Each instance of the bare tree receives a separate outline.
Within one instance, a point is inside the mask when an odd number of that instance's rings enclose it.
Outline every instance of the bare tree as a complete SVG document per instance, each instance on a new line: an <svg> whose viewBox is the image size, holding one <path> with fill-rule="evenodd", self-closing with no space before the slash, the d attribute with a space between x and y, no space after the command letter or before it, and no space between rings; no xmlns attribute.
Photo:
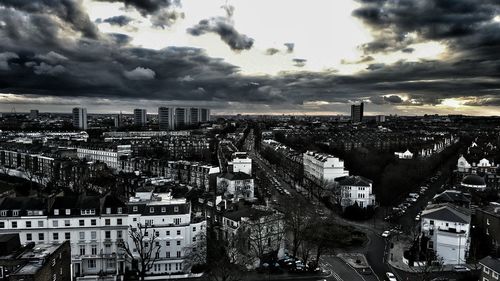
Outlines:
<svg viewBox="0 0 500 281"><path fill-rule="evenodd" d="M291 236L292 252L292 256L296 257L298 253L299 249L303 242L306 234L306 230L310 222L311 218L311 213L301 201L297 202L290 200L283 205L284 210L285 228Z"/></svg>
<svg viewBox="0 0 500 281"><path fill-rule="evenodd" d="M184 271L187 272L191 270L193 266L200 266L206 264L207 260L207 236L205 231L200 231L195 237L195 242L186 247L183 248L184 254Z"/></svg>
<svg viewBox="0 0 500 281"><path fill-rule="evenodd" d="M154 264L159 258L159 253L161 246L157 240L159 235L154 228L150 228L147 224L145 225L138 223L136 227L129 226L129 232L128 230L129 237L128 241L123 243L121 247L125 252L127 257L131 259L133 264L137 261L137 271L141 280L144 281L147 273L152 268Z"/></svg>

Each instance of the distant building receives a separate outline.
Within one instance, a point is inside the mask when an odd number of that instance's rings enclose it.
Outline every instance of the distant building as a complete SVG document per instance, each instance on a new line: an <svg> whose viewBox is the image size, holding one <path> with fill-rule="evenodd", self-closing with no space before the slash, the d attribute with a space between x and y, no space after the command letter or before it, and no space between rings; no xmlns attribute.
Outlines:
<svg viewBox="0 0 500 281"><path fill-rule="evenodd" d="M375 119L377 123L381 123L385 122L386 118L386 116L384 115L377 115L375 118Z"/></svg>
<svg viewBox="0 0 500 281"><path fill-rule="evenodd" d="M134 109L134 125L139 126L145 126L147 123L147 113L146 109Z"/></svg>
<svg viewBox="0 0 500 281"><path fill-rule="evenodd" d="M19 234L13 233L11 234L4 234L0 235L0 280L23 281L42 281L67 280L71 280L71 260L70 243L65 241L49 244L42 244L28 243L24 246L21 246Z"/></svg>
<svg viewBox="0 0 500 281"><path fill-rule="evenodd" d="M190 116L188 110L188 108L181 108L177 107L179 108L175 108L174 119L174 125L176 129L180 129L185 127L191 125L189 118Z"/></svg>
<svg viewBox="0 0 500 281"><path fill-rule="evenodd" d="M206 122L211 121L211 114L210 109L205 108L201 108L200 111L201 117L200 122Z"/></svg>
<svg viewBox="0 0 500 281"><path fill-rule="evenodd" d="M114 126L117 128L119 128L123 126L123 116L121 112L120 113L120 114L115 115L114 118Z"/></svg>
<svg viewBox="0 0 500 281"><path fill-rule="evenodd" d="M319 185L322 185L328 182L333 182L337 178L338 178L350 175L348 171L344 169L344 164L343 160L328 154L313 152L315 151L308 151L303 154L304 177L310 180Z"/></svg>
<svg viewBox="0 0 500 281"><path fill-rule="evenodd" d="M33 109L35 110L31 109L33 110L30 110L30 119L33 120L38 119L39 115L39 110Z"/></svg>
<svg viewBox="0 0 500 281"><path fill-rule="evenodd" d="M75 107L77 108L73 108L72 112L73 118L73 126L77 128L79 128L83 130L87 130L87 109L85 108L81 108Z"/></svg>
<svg viewBox="0 0 500 281"><path fill-rule="evenodd" d="M369 206L375 206L375 194L373 194L372 187L373 182L366 178L359 176L348 176L341 178L336 179L338 180L341 192L341 206L344 208L356 204L360 207L365 208Z"/></svg>
<svg viewBox="0 0 500 281"><path fill-rule="evenodd" d="M362 122L363 120L363 116L364 106L363 102L358 105L351 105L351 122L356 123Z"/></svg>
<svg viewBox="0 0 500 281"><path fill-rule="evenodd" d="M462 192L457 190L446 190L441 193L434 196L432 200L433 203L435 204L450 203L459 206L467 208L469 208L471 203L470 194L468 196Z"/></svg>
<svg viewBox="0 0 500 281"><path fill-rule="evenodd" d="M396 156L400 159L412 159L413 157L413 153L412 153L408 150L404 151L406 152L394 152L395 156Z"/></svg>
<svg viewBox="0 0 500 281"><path fill-rule="evenodd" d="M189 109L189 118L191 123L196 124L201 122L201 110L202 109L193 107Z"/></svg>
<svg viewBox="0 0 500 281"><path fill-rule="evenodd" d="M174 122L174 108L170 107L159 107L158 111L158 115L159 125L160 130L174 130L175 127Z"/></svg>
<svg viewBox="0 0 500 281"><path fill-rule="evenodd" d="M479 281L490 281L499 280L500 272L500 259L491 257L492 256L487 256L479 261L479 263L482 269Z"/></svg>
<svg viewBox="0 0 500 281"><path fill-rule="evenodd" d="M232 156L232 160L227 164L231 167L232 167L232 172L242 172L248 174L248 175L252 175L252 159L248 157L247 153L245 152L234 152Z"/></svg>
<svg viewBox="0 0 500 281"><path fill-rule="evenodd" d="M444 265L457 264L462 264L466 263L466 259L470 244L470 236L471 214L469 209L463 208L449 204L438 204L436 205L429 205L422 213L421 218L421 226L422 234L430 239L427 246L435 251L438 258Z"/></svg>

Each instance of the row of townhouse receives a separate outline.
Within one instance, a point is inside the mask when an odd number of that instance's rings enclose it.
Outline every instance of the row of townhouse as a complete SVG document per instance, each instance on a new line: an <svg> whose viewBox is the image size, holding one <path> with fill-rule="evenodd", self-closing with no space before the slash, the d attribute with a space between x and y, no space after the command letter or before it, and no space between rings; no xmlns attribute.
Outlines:
<svg viewBox="0 0 500 281"><path fill-rule="evenodd" d="M184 199L173 199L169 193L157 194L150 191L139 192L126 203L110 195L102 197L94 196L59 196L47 200L26 197L8 198L0 199L0 233L18 233L22 244L33 242L39 244L70 242L72 270L74 280L123 280L126 270L138 266L125 254L124 245L129 247L136 258L139 254L129 234L129 231L151 231L144 233L144 244L150 243L149 247L156 247L160 249L154 266L148 273L152 275L166 275L183 273L190 270L183 266L186 248L190 247L205 230L206 224L204 220L192 218L190 204ZM151 232L155 233L153 241L148 242L148 237L153 236Z"/></svg>
<svg viewBox="0 0 500 281"><path fill-rule="evenodd" d="M219 173L220 171L219 167L196 162L185 161L181 160L177 161L169 161L157 159L136 158L120 161L120 168L119 170L130 173L138 171L151 174L153 176L169 178L177 182L195 187L204 188L208 190L212 180L215 180L215 175Z"/></svg>
<svg viewBox="0 0 500 281"><path fill-rule="evenodd" d="M343 160L328 154L320 153L312 151L308 151L303 154L304 177L313 182L319 185L323 185L328 182L333 182L337 178L343 177L349 175L349 171L345 170Z"/></svg>

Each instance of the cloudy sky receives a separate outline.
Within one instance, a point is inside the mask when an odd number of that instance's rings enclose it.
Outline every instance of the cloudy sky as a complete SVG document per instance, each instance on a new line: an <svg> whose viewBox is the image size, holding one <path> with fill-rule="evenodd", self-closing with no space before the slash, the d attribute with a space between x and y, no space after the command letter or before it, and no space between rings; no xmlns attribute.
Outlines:
<svg viewBox="0 0 500 281"><path fill-rule="evenodd" d="M209 105L217 113L340 114L348 112L351 103L364 101L367 114L398 114L413 115L426 113L488 115L500 115L500 2L496 0L314 0L308 1L278 0L0 0L0 111L10 112L13 107L22 112L36 107L42 111L69 112L72 106L87 106L89 112L130 112L133 108L142 107L153 113L159 105Z"/></svg>

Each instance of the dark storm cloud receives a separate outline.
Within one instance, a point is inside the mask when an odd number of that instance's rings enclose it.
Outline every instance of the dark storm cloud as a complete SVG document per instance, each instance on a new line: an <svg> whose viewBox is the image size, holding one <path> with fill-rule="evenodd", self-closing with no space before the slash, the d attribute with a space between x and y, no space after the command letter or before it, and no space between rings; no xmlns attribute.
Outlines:
<svg viewBox="0 0 500 281"><path fill-rule="evenodd" d="M136 9L144 16L155 13L162 9L170 7L176 5L180 5L180 1L170 0L98 0L104 2L118 2L123 4L128 7L133 7Z"/></svg>
<svg viewBox="0 0 500 281"><path fill-rule="evenodd" d="M381 0L379 1L361 1L364 5L353 12L354 16L359 18L373 29L376 36L374 41L364 46L366 52L388 51L407 48L405 47L415 41L407 35L413 33L417 34L420 41L431 40L453 40L475 35L484 31L488 26L499 10L499 1L489 0L421 0L417 1L411 0Z"/></svg>
<svg viewBox="0 0 500 281"><path fill-rule="evenodd" d="M218 34L223 41L233 50L237 50L238 51L251 49L255 40L243 34L241 34L236 30L231 22L228 18L222 17L215 17L208 20L202 20L197 24L186 31L193 36L198 36L202 35L206 33L214 33Z"/></svg>
<svg viewBox="0 0 500 281"><path fill-rule="evenodd" d="M60 19L63 22L71 25L73 29L80 31L85 37L96 38L98 32L96 27L91 21L81 5L80 1L66 0L2 0L0 3L0 7L4 7L11 8L33 14L48 15L54 15Z"/></svg>
<svg viewBox="0 0 500 281"><path fill-rule="evenodd" d="M116 16L104 19L102 22L108 23L112 25L124 26L130 23L133 19L129 17L124 15L119 15L121 16Z"/></svg>
<svg viewBox="0 0 500 281"><path fill-rule="evenodd" d="M135 99L193 101L226 104L230 102L245 104L259 104L258 108L284 107L299 108L307 101L324 101L342 103L365 100L378 104L391 106L404 105L435 105L447 98L469 97L468 105L498 105L500 84L498 77L500 70L500 35L498 23L485 20L493 6L492 2L479 1L486 7L476 6L473 1L438 1L431 5L431 1L375 1L362 0L362 7L380 7L380 11L363 11L356 14L372 27L376 41L369 44L375 50L383 51L394 50L409 52L410 42L440 38L454 54L455 59L446 61L422 60L415 62L399 61L392 64L379 64L368 54L355 63L370 63L367 69L355 75L340 75L332 71L314 72L303 71L283 72L273 76L250 76L240 74L239 68L220 59L209 57L201 48L171 47L160 50L130 47L131 38L123 34L103 34L98 31L79 5L47 0L36 6L30 1L10 1L0 2L0 74L0 93L10 93L32 97L95 98L129 100ZM211 32L217 34L234 50L244 50L252 47L253 39L237 32L230 19L231 9L227 17L206 19L188 31L195 36ZM152 17L168 10L175 3L170 1L119 1ZM476 21L466 14L467 9L480 15ZM305 59L297 58L293 61L299 66L306 63ZM449 32L463 25L466 32ZM404 35L409 33L418 33L419 37L414 39ZM440 19L430 7L434 7L443 15ZM287 44L288 51L293 51L293 44ZM411 24L412 19L419 21L419 25Z"/></svg>
<svg viewBox="0 0 500 281"><path fill-rule="evenodd" d="M277 53L279 53L279 50L275 48L269 48L266 50L266 54L268 55L272 55L271 56Z"/></svg>

